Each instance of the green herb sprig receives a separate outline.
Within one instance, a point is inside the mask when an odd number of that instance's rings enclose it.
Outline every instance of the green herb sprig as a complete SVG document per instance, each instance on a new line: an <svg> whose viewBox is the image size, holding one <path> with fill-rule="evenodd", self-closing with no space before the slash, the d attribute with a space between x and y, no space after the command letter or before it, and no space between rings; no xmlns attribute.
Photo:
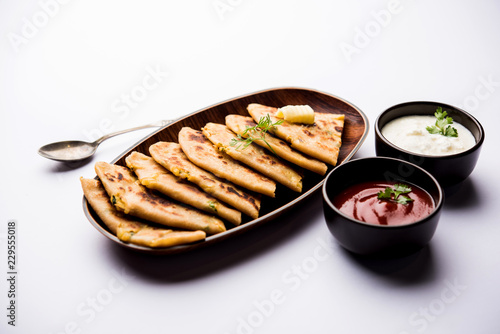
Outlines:
<svg viewBox="0 0 500 334"><path fill-rule="evenodd" d="M212 211L217 212L217 207L216 209L215 202L213 201L209 201L208 204L208 206Z"/></svg>
<svg viewBox="0 0 500 334"><path fill-rule="evenodd" d="M379 199L393 201L400 204L406 205L413 200L407 196L403 195L411 192L411 187L403 184L394 184L394 188L386 187L384 191L378 192L377 197Z"/></svg>
<svg viewBox="0 0 500 334"><path fill-rule="evenodd" d="M426 129L429 133L434 134L440 134L444 136L451 137L458 137L458 133L456 129L449 124L453 124L453 119L447 115L447 111L443 111L439 106L434 114L437 119L434 126L427 126Z"/></svg>
<svg viewBox="0 0 500 334"><path fill-rule="evenodd" d="M272 129L279 125L283 123L283 119L273 123L271 119L269 114L260 118L258 124L252 127L247 126L245 130L242 134L238 134L236 138L232 138L230 142L230 146L236 146L236 149L239 149L243 144L243 150L247 147L254 141L258 140L262 140L270 149L275 155L276 153L274 150L266 140L265 136L268 130ZM255 137L250 134L251 131L255 133L259 133L259 136L255 136Z"/></svg>

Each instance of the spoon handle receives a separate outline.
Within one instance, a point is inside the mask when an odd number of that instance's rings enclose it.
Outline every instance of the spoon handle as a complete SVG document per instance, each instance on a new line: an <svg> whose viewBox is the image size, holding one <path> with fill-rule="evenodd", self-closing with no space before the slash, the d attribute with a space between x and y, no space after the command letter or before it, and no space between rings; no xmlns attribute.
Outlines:
<svg viewBox="0 0 500 334"><path fill-rule="evenodd" d="M136 127L118 131L104 135L95 141L94 144L98 145L105 140L110 138L114 136L129 132L146 128L153 127L160 127L165 126L175 121L173 120L162 120L156 122Z"/></svg>

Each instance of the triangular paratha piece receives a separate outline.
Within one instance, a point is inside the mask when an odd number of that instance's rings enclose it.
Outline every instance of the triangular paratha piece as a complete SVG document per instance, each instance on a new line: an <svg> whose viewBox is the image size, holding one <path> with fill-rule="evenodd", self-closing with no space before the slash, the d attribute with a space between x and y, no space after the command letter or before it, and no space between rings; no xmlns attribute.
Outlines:
<svg viewBox="0 0 500 334"><path fill-rule="evenodd" d="M179 144L171 142L159 142L150 146L149 151L154 160L178 177L184 179L197 185L207 193L233 207L254 219L258 217L261 203L260 195L255 196L244 191L230 182L219 178L192 163L183 152Z"/></svg>
<svg viewBox="0 0 500 334"><path fill-rule="evenodd" d="M203 134L202 132L188 127L183 127L179 133L179 143L183 151L191 162L221 178L225 179L246 189L271 197L275 196L276 183L267 177L252 170L236 161L223 152L219 151Z"/></svg>
<svg viewBox="0 0 500 334"><path fill-rule="evenodd" d="M236 134L230 130L227 126L220 124L212 123L208 123L201 129L206 138L210 140L219 150L224 152L234 159L252 168L266 176L276 181L297 192L302 192L302 176L296 171L273 154L267 154L265 150L257 145L251 144L245 147L232 146L230 141L237 138Z"/></svg>
<svg viewBox="0 0 500 334"><path fill-rule="evenodd" d="M112 204L119 210L131 215L163 225L178 228L190 230L201 230L209 234L215 234L226 230L223 222L219 219L201 212L170 201L165 198L156 195L141 185L137 179L128 168L122 166L109 164L105 162L97 162L95 166L96 172L108 194L111 199Z"/></svg>
<svg viewBox="0 0 500 334"><path fill-rule="evenodd" d="M119 211L111 204L109 197L107 193L99 180L81 178L81 183L84 194L91 207L99 217L110 230L114 234L121 240L128 243L155 248L162 247L168 247L195 242L205 239L206 235L204 231L176 231L169 229L151 226Z"/></svg>
<svg viewBox="0 0 500 334"><path fill-rule="evenodd" d="M341 144L341 138L344 125L344 114L335 114L315 112L315 121L313 125L306 125L289 123L285 121L281 124L269 130L271 132L277 136L290 143L292 147L314 158L335 166L337 161ZM276 108L253 103L248 105L247 109L255 122L259 121L261 117L265 117L268 113L273 123L280 119L275 116L278 108Z"/></svg>
<svg viewBox="0 0 500 334"><path fill-rule="evenodd" d="M316 159L311 158L293 149L284 141L266 132L266 142L259 140L255 140L254 143L275 153L280 157L296 165L321 175L325 174L328 168L326 164ZM249 136L260 138L259 130L252 130L245 132L248 128L252 128L256 126L256 124L251 117L239 115L228 115L225 120L228 128L245 138Z"/></svg>
<svg viewBox="0 0 500 334"><path fill-rule="evenodd" d="M134 151L125 160L127 165L137 176L142 185L148 188L156 190L178 201L192 206L203 211L216 215L227 220L235 225L241 224L241 213L228 207L193 184L177 177L159 164L152 158L141 153Z"/></svg>

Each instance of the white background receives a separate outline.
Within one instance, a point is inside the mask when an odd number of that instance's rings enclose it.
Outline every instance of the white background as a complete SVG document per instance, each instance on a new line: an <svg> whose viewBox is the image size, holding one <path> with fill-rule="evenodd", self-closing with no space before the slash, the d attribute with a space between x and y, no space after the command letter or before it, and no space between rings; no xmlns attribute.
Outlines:
<svg viewBox="0 0 500 334"><path fill-rule="evenodd" d="M0 140L1 144L0 245L0 332L5 333L303 333L500 333L500 227L498 217L498 160L500 91L500 3L496 1L318 1L209 0L187 1L16 1L0 1ZM94 229L83 214L79 176L94 177L93 163L111 160L153 130L143 130L104 141L93 160L82 166L60 164L40 157L36 150L45 143L67 139L92 140L104 133L158 120L178 117L230 98L268 88L286 86L307 87L337 95L359 107L370 119L370 133L356 157L374 156L373 124L378 114L394 104L415 100L439 101L465 108L485 126L486 138L478 165L458 193L447 199L438 229L429 247L411 257L390 261L370 261L354 257L343 251L329 234L324 221L320 193L285 217L232 241L196 253L170 257L153 257L129 252L113 244ZM16 328L7 325L7 223L11 218L18 222L18 271ZM156 70L156 82L147 77ZM132 96L128 106L122 99Z"/></svg>

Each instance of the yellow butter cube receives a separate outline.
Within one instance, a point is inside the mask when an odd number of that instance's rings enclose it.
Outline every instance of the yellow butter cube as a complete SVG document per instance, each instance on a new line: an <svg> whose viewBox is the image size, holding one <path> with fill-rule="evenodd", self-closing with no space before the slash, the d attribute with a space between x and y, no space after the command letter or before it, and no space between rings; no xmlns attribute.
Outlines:
<svg viewBox="0 0 500 334"><path fill-rule="evenodd" d="M291 123L314 124L314 112L312 108L308 105L288 105L277 110L276 117L282 118L286 121Z"/></svg>

